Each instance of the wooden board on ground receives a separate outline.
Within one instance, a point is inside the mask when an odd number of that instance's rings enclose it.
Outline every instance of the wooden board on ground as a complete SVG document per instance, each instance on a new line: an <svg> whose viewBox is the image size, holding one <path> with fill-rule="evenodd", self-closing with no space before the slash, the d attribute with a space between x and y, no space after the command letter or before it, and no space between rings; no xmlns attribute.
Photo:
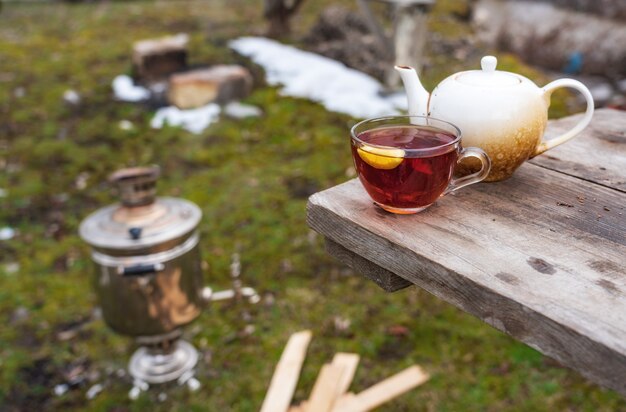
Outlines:
<svg viewBox="0 0 626 412"><path fill-rule="evenodd" d="M429 375L422 371L420 367L416 365L412 366L397 374L378 383L358 394L347 392L355 374L360 358L357 354L347 353L337 353L334 357L332 363L323 365L318 375L309 399L283 410L284 405L283 400L287 397L291 398L293 390L279 401L264 404L262 411L281 411L288 410L288 412L366 412L383 404L413 388L420 385L429 379ZM274 378L270 388L274 388ZM279 375L279 367L275 375ZM274 407L281 409L267 409ZM289 382L294 382L293 378Z"/></svg>
<svg viewBox="0 0 626 412"><path fill-rule="evenodd" d="M300 373L312 335L310 331L304 331L293 334L290 338L277 365L267 393L261 408L261 412L286 412L289 408L297 383Z"/></svg>
<svg viewBox="0 0 626 412"><path fill-rule="evenodd" d="M343 368L343 372L335 391L335 399L339 398L347 392L353 380L360 359L359 355L350 353L336 353L331 364L336 365L341 365Z"/></svg>
<svg viewBox="0 0 626 412"><path fill-rule="evenodd" d="M375 408L412 389L424 383L429 379L429 375L423 371L420 367L415 365L406 369L405 370L390 377L355 395L351 394L347 395L344 399L340 399L332 412L365 412Z"/></svg>
<svg viewBox="0 0 626 412"><path fill-rule="evenodd" d="M321 412L330 411L337 397L337 388L340 384L342 377L345 368L343 364L337 363L323 365L314 386L305 408L305 412Z"/></svg>

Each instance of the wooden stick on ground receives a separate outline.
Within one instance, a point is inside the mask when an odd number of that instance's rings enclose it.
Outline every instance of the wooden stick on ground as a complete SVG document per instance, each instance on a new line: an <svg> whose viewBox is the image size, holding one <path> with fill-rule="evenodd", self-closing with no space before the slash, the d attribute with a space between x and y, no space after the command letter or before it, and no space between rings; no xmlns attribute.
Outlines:
<svg viewBox="0 0 626 412"><path fill-rule="evenodd" d="M312 335L309 330L296 333L291 336L285 348L277 365L264 401L261 408L261 412L287 412L292 399L306 354Z"/></svg>
<svg viewBox="0 0 626 412"><path fill-rule="evenodd" d="M377 407L386 402L420 385L429 379L429 375L423 371L419 366L415 365L378 383L349 399L341 398L332 412L365 412Z"/></svg>
<svg viewBox="0 0 626 412"><path fill-rule="evenodd" d="M330 412L337 397L337 389L342 379L344 371L344 365L340 364L324 364L322 367L315 383L309 399L305 406L306 412Z"/></svg>
<svg viewBox="0 0 626 412"><path fill-rule="evenodd" d="M336 401L331 412L354 412L350 407L356 396L353 392L346 393L340 398ZM300 411L295 411L298 412Z"/></svg>
<svg viewBox="0 0 626 412"><path fill-rule="evenodd" d="M353 380L360 358L358 354L345 353L336 353L331 364L338 365L343 365L343 373L335 392L336 399L338 399L347 392Z"/></svg>
<svg viewBox="0 0 626 412"><path fill-rule="evenodd" d="M299 406L291 408L290 412L330 412L338 399L346 393L353 379L360 359L358 355L347 353L336 353L331 364L325 364L322 368L315 383L310 397L308 401L303 401Z"/></svg>

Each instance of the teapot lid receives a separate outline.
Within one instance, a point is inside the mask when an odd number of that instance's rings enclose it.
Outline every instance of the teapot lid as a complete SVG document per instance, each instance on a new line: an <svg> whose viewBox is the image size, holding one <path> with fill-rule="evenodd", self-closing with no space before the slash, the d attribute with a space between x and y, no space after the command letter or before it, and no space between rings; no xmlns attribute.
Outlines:
<svg viewBox="0 0 626 412"><path fill-rule="evenodd" d="M181 243L198 225L201 218L201 212L197 205L183 199L156 197L156 182L159 175L159 167L140 167L120 170L112 175L109 180L116 185L121 202L98 210L81 222L79 230L81 238L94 248L118 255L137 254L143 251L152 252L173 246L177 243Z"/></svg>
<svg viewBox="0 0 626 412"><path fill-rule="evenodd" d="M475 86L486 87L491 87L495 88L500 87L514 86L522 83L521 77L513 73L496 70L497 60L495 56L486 56L481 59L481 70L474 70L462 72L454 76L455 80L461 83Z"/></svg>

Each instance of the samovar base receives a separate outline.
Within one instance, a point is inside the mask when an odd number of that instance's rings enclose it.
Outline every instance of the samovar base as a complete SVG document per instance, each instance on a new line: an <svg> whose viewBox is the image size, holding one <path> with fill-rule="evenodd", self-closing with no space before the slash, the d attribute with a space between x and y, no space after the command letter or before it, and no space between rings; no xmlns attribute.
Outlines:
<svg viewBox="0 0 626 412"><path fill-rule="evenodd" d="M188 380L193 377L193 372L198 360L198 351L189 343L182 340L174 340L168 348L163 346L149 347L143 346L137 349L130 359L129 367L129 371L132 377L137 381L149 384L160 384L178 380L182 380L178 383L183 384Z"/></svg>

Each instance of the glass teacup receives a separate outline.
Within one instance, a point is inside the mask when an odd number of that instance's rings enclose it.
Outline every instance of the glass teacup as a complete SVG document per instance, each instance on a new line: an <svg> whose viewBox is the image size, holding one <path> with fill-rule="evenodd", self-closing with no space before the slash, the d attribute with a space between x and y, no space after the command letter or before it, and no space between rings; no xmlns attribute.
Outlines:
<svg viewBox="0 0 626 412"><path fill-rule="evenodd" d="M412 214L424 210L442 196L465 186L482 181L489 174L491 163L489 158L481 148L461 148L461 131L451 123L428 117L414 116L392 116L365 120L355 125L351 130L352 154L359 179L374 202L387 211L400 214ZM477 158L481 163L481 168L478 172L459 178L453 178L455 165L467 156Z"/></svg>

